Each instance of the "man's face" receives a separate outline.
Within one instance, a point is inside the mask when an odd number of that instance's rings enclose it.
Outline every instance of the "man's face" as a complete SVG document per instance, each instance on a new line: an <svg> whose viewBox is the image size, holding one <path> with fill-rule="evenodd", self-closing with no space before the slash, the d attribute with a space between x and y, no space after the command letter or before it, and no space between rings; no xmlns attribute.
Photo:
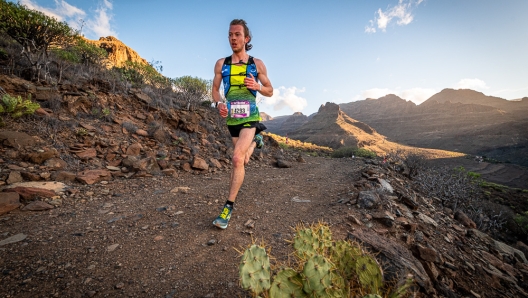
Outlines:
<svg viewBox="0 0 528 298"><path fill-rule="evenodd" d="M237 53L242 51L245 47L245 45L249 40L249 36L244 36L244 29L242 25L231 25L229 31L229 39L230 45L233 51L233 52Z"/></svg>

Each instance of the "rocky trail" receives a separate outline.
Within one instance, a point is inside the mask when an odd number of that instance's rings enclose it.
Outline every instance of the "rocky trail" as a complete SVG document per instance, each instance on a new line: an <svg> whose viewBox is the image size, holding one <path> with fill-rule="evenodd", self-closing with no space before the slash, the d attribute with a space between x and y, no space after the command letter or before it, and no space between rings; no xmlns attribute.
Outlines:
<svg viewBox="0 0 528 298"><path fill-rule="evenodd" d="M238 286L239 250L256 241L270 246L275 263L287 262L292 250L287 240L291 239L293 227L299 223L328 222L335 239L351 238L362 242L379 257L388 277L400 277L412 272L417 282L418 296L429 297L525 297L528 262L520 250L494 240L475 229L470 220L453 214L433 199L417 194L406 188L405 179L374 161L366 159L332 159L320 157L303 156L289 168L278 168L269 160L252 160L246 171L246 179L235 206L233 217L227 230L219 230L211 224L226 199L229 171L204 174L183 173L177 177L160 176L137 178L106 179L91 185L74 182L67 183L60 206L42 211L26 211L16 209L0 217L0 278L2 297L245 297L250 295ZM385 191L374 191L383 187Z"/></svg>
<svg viewBox="0 0 528 298"><path fill-rule="evenodd" d="M500 242L477 230L474 222L461 212L444 207L441 200L415 190L412 181L393 165L377 159L349 158L334 159L325 157L313 146L309 152L282 149L270 135L265 135L265 148L254 152L228 229L220 230L212 226L227 196L231 165L232 145L223 121L213 107L201 106L188 110L175 100L170 108L155 101L156 95L147 89L131 89L124 93L114 93L92 84L78 85L64 84L57 88L23 80L17 77L0 75L1 87L10 94L33 94L43 107L30 117L16 120L7 117L0 133L0 297L250 297L238 284L239 251L254 242L262 243L271 248L273 266L288 263L293 251L289 243L296 225L323 221L329 224L334 238L358 241L375 254L384 269L386 282L395 282L412 273L416 282L414 297L526 297L528 290L528 248L523 242ZM527 201L525 191L515 195L520 205Z"/></svg>

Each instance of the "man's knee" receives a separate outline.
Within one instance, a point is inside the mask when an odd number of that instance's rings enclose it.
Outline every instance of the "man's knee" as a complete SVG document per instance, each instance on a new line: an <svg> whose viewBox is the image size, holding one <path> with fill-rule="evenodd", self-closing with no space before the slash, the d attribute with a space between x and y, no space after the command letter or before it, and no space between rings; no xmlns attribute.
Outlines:
<svg viewBox="0 0 528 298"><path fill-rule="evenodd" d="M244 166L246 156L243 154L237 153L239 154L234 154L232 159L232 163L234 167L243 166Z"/></svg>

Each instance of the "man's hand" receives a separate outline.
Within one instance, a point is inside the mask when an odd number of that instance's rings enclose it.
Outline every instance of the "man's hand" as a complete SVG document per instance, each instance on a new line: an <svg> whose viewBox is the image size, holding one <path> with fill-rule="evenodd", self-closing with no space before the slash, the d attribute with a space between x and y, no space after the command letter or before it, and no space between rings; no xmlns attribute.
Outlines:
<svg viewBox="0 0 528 298"><path fill-rule="evenodd" d="M225 103L221 102L219 102L217 106L217 109L219 109L219 112L222 117L225 118L227 117L228 113L227 105Z"/></svg>
<svg viewBox="0 0 528 298"><path fill-rule="evenodd" d="M245 77L244 80L244 84L248 89L253 90L259 91L260 89L261 88L259 83L257 83L257 82L252 74L250 73L249 75L252 77Z"/></svg>

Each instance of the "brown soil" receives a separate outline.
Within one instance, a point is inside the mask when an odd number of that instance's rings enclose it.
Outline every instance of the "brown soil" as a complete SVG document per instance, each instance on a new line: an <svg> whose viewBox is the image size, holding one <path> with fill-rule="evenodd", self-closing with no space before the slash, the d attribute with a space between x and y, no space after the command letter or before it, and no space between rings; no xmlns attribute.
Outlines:
<svg viewBox="0 0 528 298"><path fill-rule="evenodd" d="M292 168L279 169L253 160L247 169L246 179L238 198L228 230L221 230L212 226L212 221L218 214L227 194L230 173L226 171L211 175L184 174L177 178L162 177L126 180L122 179L92 186L71 185L83 194L92 191L93 195L80 200L66 199L60 208L44 212L32 212L14 211L0 218L0 232L3 238L20 233L27 234L26 240L4 246L0 253L2 297L79 297L95 295L99 297L232 297L248 295L238 285L238 273L239 253L235 250L247 246L253 241L263 241L273 248L272 254L283 262L292 251L286 240L291 239L292 227L301 222L313 223L321 219L331 225L334 238L344 239L350 226L345 219L349 208L337 202L339 196L347 193L354 178L364 166L363 160L338 160L306 156L307 162L295 164ZM176 187L190 187L187 193L170 193ZM249 220L255 220L255 227L251 230L243 225ZM109 195L102 195L102 189L110 189ZM294 197L311 202L293 202ZM110 252L109 247L118 244L118 248Z"/></svg>

